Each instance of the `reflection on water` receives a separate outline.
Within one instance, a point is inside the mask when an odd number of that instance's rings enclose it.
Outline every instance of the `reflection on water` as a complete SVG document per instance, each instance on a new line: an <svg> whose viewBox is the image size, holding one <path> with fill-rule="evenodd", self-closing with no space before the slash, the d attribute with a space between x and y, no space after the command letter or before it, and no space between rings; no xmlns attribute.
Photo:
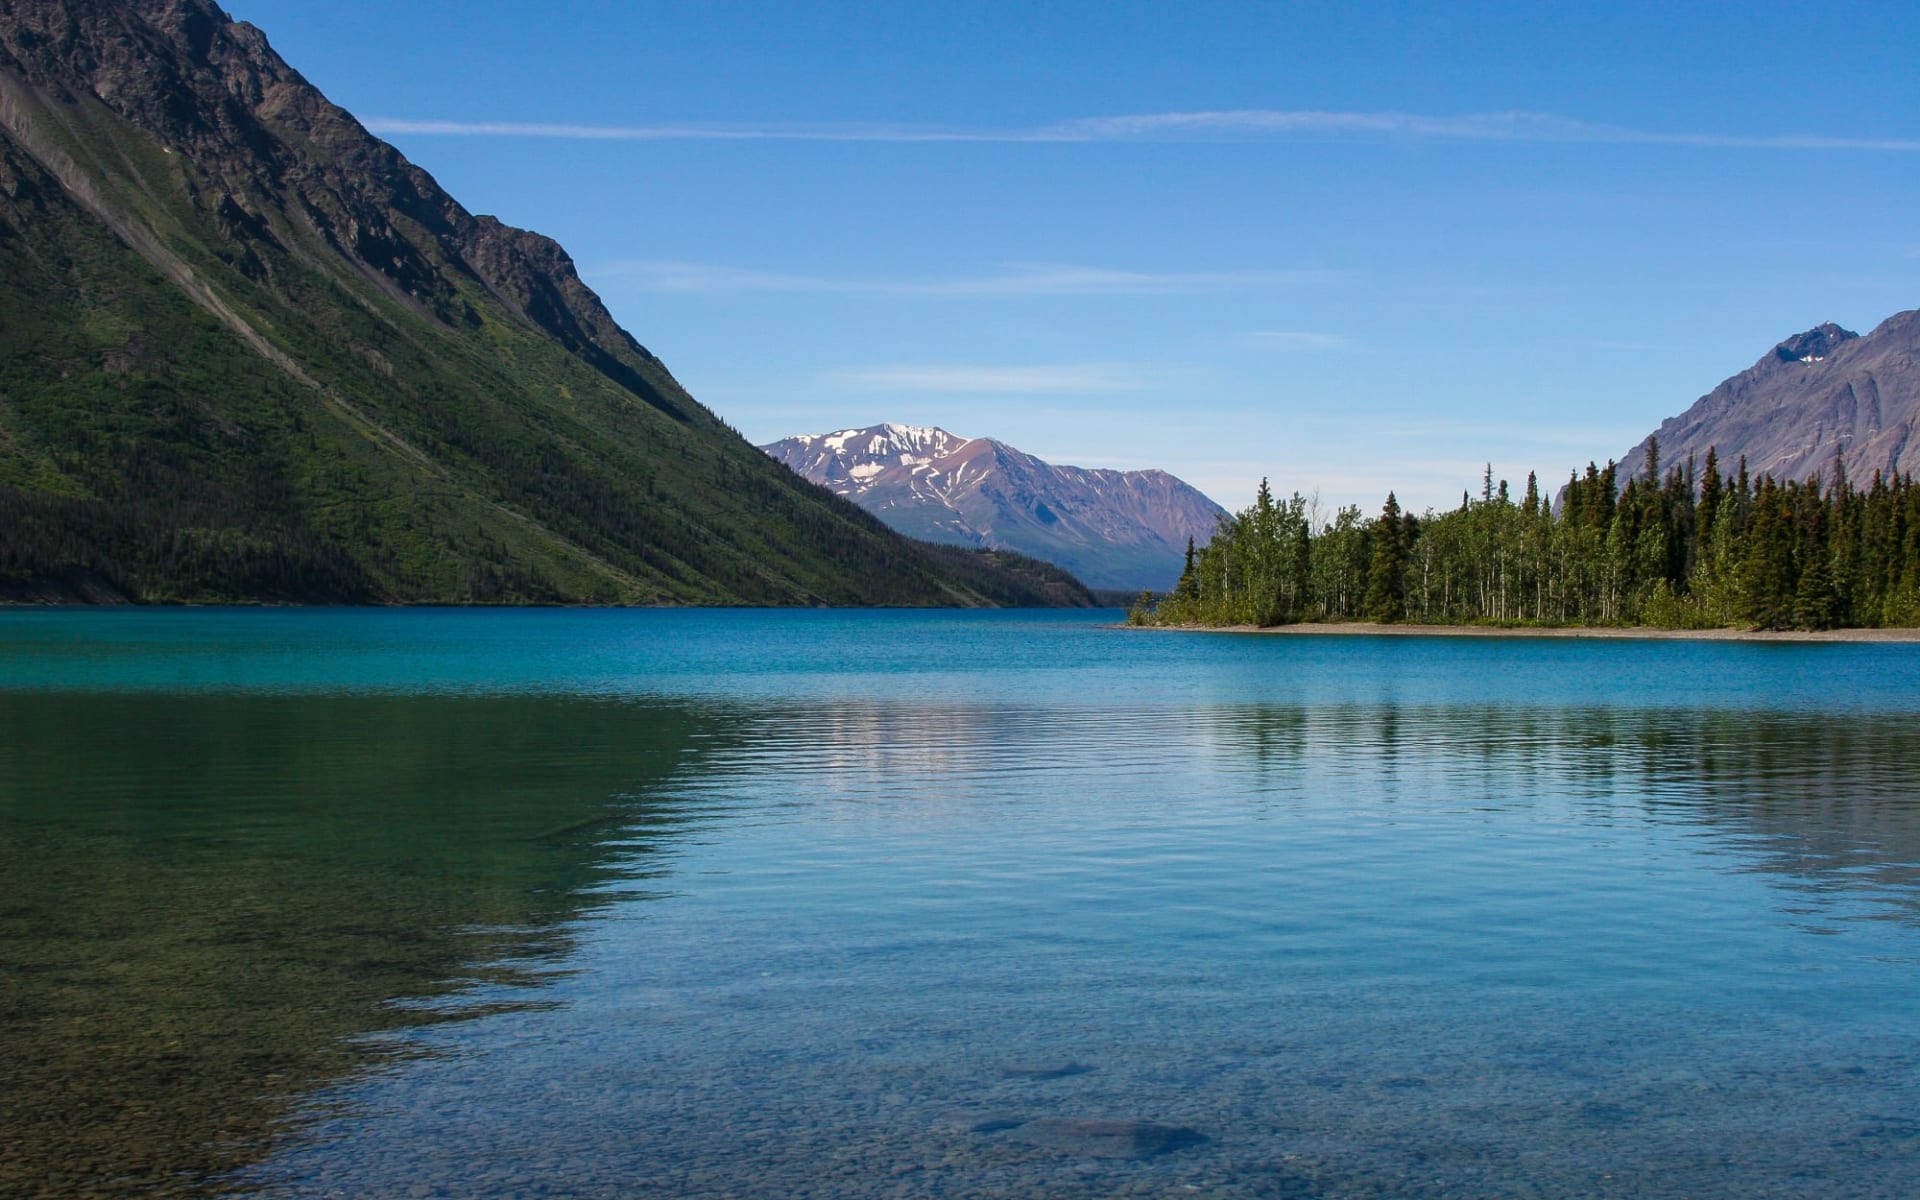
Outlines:
<svg viewBox="0 0 1920 1200"><path fill-rule="evenodd" d="M1219 705L1189 708L920 706L850 702L789 704L771 712L741 709L739 735L725 753L703 761L700 779L681 784L690 793L730 795L775 771L786 781L803 779L834 800L899 806L923 820L945 803L1022 805L1028 798L1022 783L1076 775L1126 792L1163 786L1171 773L1204 773L1207 801L1238 799L1259 810L1348 802L1358 807L1407 799L1445 808L1563 808L1589 822L1646 821L1683 825L1744 853L1736 869L1772 872L1890 906L1885 916L1911 916L1920 887L1920 720L1904 711L1811 721L1806 714L1751 711L1412 705Z"/></svg>
<svg viewBox="0 0 1920 1200"><path fill-rule="evenodd" d="M1910 924L1848 920L1912 912L1905 850L1920 829L1911 776L1914 724L1894 713L1825 726L1767 714L1378 705L1161 708L846 702L741 708L732 739L668 786L677 801L729 809L716 841L682 853L676 901L597 922L558 1010L427 1034L439 1059L340 1093L328 1139L286 1148L253 1183L277 1198L423 1188L422 1195L713 1196L1883 1196L1920 1178L1920 1099ZM1136 1161L1078 1155L1019 1132L1039 1121L1148 1120L1200 1131L1203 1146Z"/></svg>
<svg viewBox="0 0 1920 1200"><path fill-rule="evenodd" d="M1847 894L1883 907L1875 915L1911 919L1920 913L1920 773L1920 722L1909 713L1861 714L1833 720L1766 711L1464 707L1337 706L1311 711L1291 706L1257 705L1208 711L1201 724L1230 761L1239 761L1276 788L1282 771L1293 770L1302 781L1308 762L1347 780L1363 780L1376 771L1387 781L1404 783L1408 770L1419 771L1430 795L1451 795L1462 805L1493 800L1536 808L1547 795L1583 805L1594 822L1616 817L1676 823L1723 836L1726 847L1744 852L1738 868L1785 875L1806 891Z"/></svg>
<svg viewBox="0 0 1920 1200"><path fill-rule="evenodd" d="M218 668L135 622L106 648L41 634L12 692L0 654L0 870L17 883L0 904L0 1193L305 1197L1872 1197L1914 1194L1920 1182L1920 924L1920 720L1908 647L1756 655L1750 648L1141 638L1063 621L737 614L659 619L682 636L649 642L650 615L372 620L302 616L288 626L247 614L248 648ZM1071 1132L1092 1119L1191 1129L1164 1154L1116 1158ZM78 653L87 693L51 687ZM193 646L213 645L218 621L194 616ZM1821 689L1853 680L1829 713ZM501 657L499 695L478 685Z"/></svg>
<svg viewBox="0 0 1920 1200"><path fill-rule="evenodd" d="M544 700L169 697L162 703L122 696L0 695L0 877L8 881L0 918L0 1010L0 1195L54 1197L194 1194L206 1178L259 1158L300 1096L408 1047L370 1034L450 1018L526 1008L573 952L572 922L620 889L645 889L662 866L656 852L690 817L656 803L651 792L712 733L710 719L671 706Z"/></svg>

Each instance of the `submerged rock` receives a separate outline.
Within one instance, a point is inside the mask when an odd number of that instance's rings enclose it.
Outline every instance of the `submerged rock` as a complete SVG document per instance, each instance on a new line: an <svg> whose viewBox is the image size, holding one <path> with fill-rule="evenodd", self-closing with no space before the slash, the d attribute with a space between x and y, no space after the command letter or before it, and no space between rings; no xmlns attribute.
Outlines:
<svg viewBox="0 0 1920 1200"><path fill-rule="evenodd" d="M1049 1080L1096 1072L1099 1068L1075 1061L1071 1061L1060 1065L1051 1067L1021 1067L1009 1068L1002 1072L1004 1077L1014 1079Z"/></svg>
<svg viewBox="0 0 1920 1200"><path fill-rule="evenodd" d="M1041 1118L1023 1123L1009 1132L1010 1138L1029 1144L1068 1153L1100 1158L1143 1159L1204 1143L1209 1139L1193 1129L1143 1121L1054 1118Z"/></svg>

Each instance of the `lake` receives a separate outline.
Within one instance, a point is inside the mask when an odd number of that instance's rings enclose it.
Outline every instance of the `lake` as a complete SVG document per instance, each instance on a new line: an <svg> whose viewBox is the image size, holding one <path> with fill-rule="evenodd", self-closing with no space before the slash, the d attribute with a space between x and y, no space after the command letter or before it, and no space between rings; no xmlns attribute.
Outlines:
<svg viewBox="0 0 1920 1200"><path fill-rule="evenodd" d="M1166 634L1111 628L1118 613L312 610L0 610L0 1194L11 1196L509 1197L1887 1197L1920 1194L1920 646Z"/></svg>

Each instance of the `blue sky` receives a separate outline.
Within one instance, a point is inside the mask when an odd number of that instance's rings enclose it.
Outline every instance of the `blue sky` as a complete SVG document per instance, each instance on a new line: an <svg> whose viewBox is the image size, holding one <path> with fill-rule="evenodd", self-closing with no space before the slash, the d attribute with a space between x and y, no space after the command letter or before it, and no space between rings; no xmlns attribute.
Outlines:
<svg viewBox="0 0 1920 1200"><path fill-rule="evenodd" d="M1413 509L1453 504L1489 461L1518 486L1531 468L1555 485L1574 467L1617 454L1785 336L1829 319L1860 331L1920 302L1920 92L1912 75L1920 8L1899 4L1424 5L1247 3L651 4L229 0L309 79L435 176L468 207L559 238L618 318L700 398L754 440L895 420L1000 438L1058 463L1172 470L1232 508L1245 504L1258 480L1376 511L1390 486Z"/></svg>

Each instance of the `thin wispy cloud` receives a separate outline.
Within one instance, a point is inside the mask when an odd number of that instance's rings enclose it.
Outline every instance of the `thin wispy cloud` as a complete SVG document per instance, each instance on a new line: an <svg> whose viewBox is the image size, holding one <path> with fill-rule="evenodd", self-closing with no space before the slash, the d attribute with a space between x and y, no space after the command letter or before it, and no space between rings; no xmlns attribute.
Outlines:
<svg viewBox="0 0 1920 1200"><path fill-rule="evenodd" d="M1337 352L1355 349L1357 344L1351 338L1337 334L1313 331L1273 330L1253 332L1247 336L1258 347L1274 350L1302 352Z"/></svg>
<svg viewBox="0 0 1920 1200"><path fill-rule="evenodd" d="M1144 370L1123 364L1055 364L1011 366L981 365L890 365L855 368L834 373L829 380L836 385L872 391L904 392L1034 394L1086 394L1144 390L1153 384Z"/></svg>
<svg viewBox="0 0 1920 1200"><path fill-rule="evenodd" d="M645 260L609 263L593 270L594 277L617 279L630 286L652 291L690 293L821 293L932 298L1173 295L1198 294L1327 281L1337 273L1322 271L1248 271L1148 272L1053 264L1015 265L987 275L928 279L880 279L784 273L687 262Z"/></svg>
<svg viewBox="0 0 1920 1200"><path fill-rule="evenodd" d="M1087 139L1043 138L1011 131L976 131L878 123L862 124L789 124L743 125L700 123L628 126L537 122L423 120L393 117L370 117L363 122L365 128L378 135L431 135L608 141L808 141L831 142L989 142Z"/></svg>
<svg viewBox="0 0 1920 1200"><path fill-rule="evenodd" d="M1571 141L1602 128L1547 115L1519 112L1433 116L1392 112L1341 112L1318 110L1222 110L1121 115L1080 119L1050 126L1046 131L1066 140L1107 141L1152 141L1347 136L1482 141Z"/></svg>
<svg viewBox="0 0 1920 1200"><path fill-rule="evenodd" d="M1060 143L1335 140L1401 140L1498 143L1606 144L1795 151L1920 152L1920 138L1838 136L1792 133L1762 135L1645 130L1524 111L1447 115L1383 112L1241 109L1100 116L1029 127L973 128L874 123L663 124L625 125L487 121L481 122L374 117L364 123L371 132L384 135L428 135L619 141L798 141L874 143Z"/></svg>

